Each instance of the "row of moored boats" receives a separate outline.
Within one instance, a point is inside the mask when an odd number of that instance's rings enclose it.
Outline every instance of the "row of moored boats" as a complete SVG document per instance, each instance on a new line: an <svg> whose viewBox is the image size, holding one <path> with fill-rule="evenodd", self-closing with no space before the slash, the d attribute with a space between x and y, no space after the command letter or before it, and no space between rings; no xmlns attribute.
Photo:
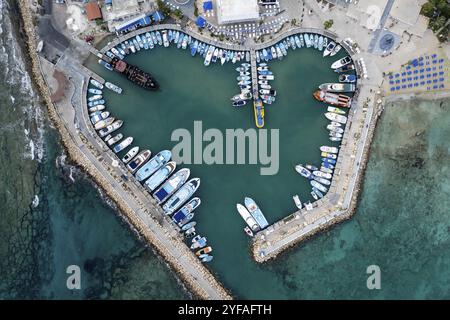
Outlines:
<svg viewBox="0 0 450 320"><path fill-rule="evenodd" d="M197 223L193 221L194 211L201 203L200 197L192 197L200 185L200 178L189 178L191 169L183 168L175 172L176 162L171 160L172 155L170 150L163 150L152 157L152 152L147 149L141 150L139 146L132 146L133 137L124 138L123 133L112 134L123 126L123 121L114 119L105 109L104 102L99 93L104 86L92 78L89 83L93 86L87 89L90 96L88 98L89 111L92 124L99 135L112 150L116 154L127 151L121 158L126 167L153 197L161 207L166 215L171 216L172 220L180 229L187 239L191 239L191 247L202 262L210 262L213 257L209 254L213 249L206 245L207 239L197 234L195 227Z"/></svg>
<svg viewBox="0 0 450 320"><path fill-rule="evenodd" d="M236 206L238 212L243 219L247 225L244 229L245 233L251 237L257 232L265 228L269 225L264 215L261 210L257 204L253 199L249 197L245 197L244 201L244 205L238 203Z"/></svg>

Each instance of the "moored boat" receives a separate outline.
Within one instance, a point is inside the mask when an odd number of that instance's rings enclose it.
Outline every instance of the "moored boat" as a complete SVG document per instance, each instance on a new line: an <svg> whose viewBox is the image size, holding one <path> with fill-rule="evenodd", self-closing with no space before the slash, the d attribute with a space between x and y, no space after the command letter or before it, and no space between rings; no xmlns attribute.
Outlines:
<svg viewBox="0 0 450 320"><path fill-rule="evenodd" d="M331 105L342 107L350 107L351 99L351 98L345 95L332 93L326 91L320 90L318 90L313 93L314 98L319 101L327 103Z"/></svg>
<svg viewBox="0 0 450 320"><path fill-rule="evenodd" d="M145 186L151 193L168 178L176 168L176 163L173 161L169 161L166 165L157 170L152 176L145 181Z"/></svg>
<svg viewBox="0 0 450 320"><path fill-rule="evenodd" d="M248 211L256 221L261 229L265 228L269 225L264 215L256 203L252 198L246 197L244 201L245 207L246 207Z"/></svg>
<svg viewBox="0 0 450 320"><path fill-rule="evenodd" d="M123 134L121 133L119 133L107 141L108 145L111 146L116 143L123 138Z"/></svg>
<svg viewBox="0 0 450 320"><path fill-rule="evenodd" d="M104 137L118 129L123 125L123 121L121 120L116 120L116 121L104 128L100 130L99 129L99 133L100 137Z"/></svg>
<svg viewBox="0 0 450 320"><path fill-rule="evenodd" d="M337 154L339 152L338 148L334 147L326 146L321 146L320 149L320 151L325 152Z"/></svg>
<svg viewBox="0 0 450 320"><path fill-rule="evenodd" d="M328 106L327 109L328 112L331 112L336 113L341 115L345 115L346 113L345 111L336 107Z"/></svg>
<svg viewBox="0 0 450 320"><path fill-rule="evenodd" d="M318 170L317 171L313 171L313 174L318 177L320 177L326 179L332 179L332 175L330 173L326 173Z"/></svg>
<svg viewBox="0 0 450 320"><path fill-rule="evenodd" d="M337 69L349 64L352 62L352 58L351 60L350 56L345 56L345 57L334 62L331 66L332 69Z"/></svg>
<svg viewBox="0 0 450 320"><path fill-rule="evenodd" d="M186 182L190 174L190 170L187 168L183 168L178 171L174 174L156 190L153 194L158 203L162 203L177 190L180 186Z"/></svg>
<svg viewBox="0 0 450 320"><path fill-rule="evenodd" d="M256 99L258 100L254 101L254 114L256 127L261 128L263 128L265 123L264 120L264 107L262 102L260 99Z"/></svg>
<svg viewBox="0 0 450 320"><path fill-rule="evenodd" d="M293 198L294 202L298 209L302 209L302 204L300 199L298 195L294 195Z"/></svg>
<svg viewBox="0 0 450 320"><path fill-rule="evenodd" d="M135 175L138 181L142 181L146 179L150 176L169 161L171 157L171 151L167 150L163 150L156 155L146 163L137 171Z"/></svg>
<svg viewBox="0 0 450 320"><path fill-rule="evenodd" d="M346 83L352 83L356 82L357 77L355 76L357 75L347 74L343 74L339 75L339 82Z"/></svg>
<svg viewBox="0 0 450 320"><path fill-rule="evenodd" d="M94 125L95 130L100 130L110 125L114 122L115 118L114 117L110 117L103 120L101 120Z"/></svg>
<svg viewBox="0 0 450 320"><path fill-rule="evenodd" d="M310 183L312 186L316 188L320 191L325 193L329 190L327 188L318 182L314 180L311 180Z"/></svg>
<svg viewBox="0 0 450 320"><path fill-rule="evenodd" d="M325 57L331 54L335 48L336 47L336 43L334 41L330 41L325 49L323 53L323 57Z"/></svg>
<svg viewBox="0 0 450 320"><path fill-rule="evenodd" d="M243 205L238 203L236 206L238 212L250 228L253 231L258 231L260 227L254 218Z"/></svg>
<svg viewBox="0 0 450 320"><path fill-rule="evenodd" d="M337 122L343 124L345 124L347 121L347 117L342 115L330 112L326 112L328 113L325 113L325 117L331 121Z"/></svg>
<svg viewBox="0 0 450 320"><path fill-rule="evenodd" d="M354 92L356 88L357 87L353 84L347 83L324 83L319 86L320 89L329 92Z"/></svg>
<svg viewBox="0 0 450 320"><path fill-rule="evenodd" d="M133 137L128 137L125 139L120 143L116 145L113 149L114 152L117 153L118 153L128 147L133 141Z"/></svg>
<svg viewBox="0 0 450 320"><path fill-rule="evenodd" d="M182 226L193 218L194 214L194 210L201 204L201 202L200 198L196 197L194 197L185 204L182 208L175 212L172 216L172 220L181 227Z"/></svg>
<svg viewBox="0 0 450 320"><path fill-rule="evenodd" d="M125 165L126 164L138 154L140 148L138 147L140 146L136 146L132 148L123 156L122 161Z"/></svg>
<svg viewBox="0 0 450 320"><path fill-rule="evenodd" d="M311 176L311 172L300 164L295 166L295 170L302 176L309 179Z"/></svg>
<svg viewBox="0 0 450 320"><path fill-rule="evenodd" d="M129 163L128 162L127 168L133 173L150 158L151 154L151 151L147 149L142 151Z"/></svg>
<svg viewBox="0 0 450 320"><path fill-rule="evenodd" d="M176 191L167 201L162 207L166 214L169 215L182 206L195 192L198 188L200 184L200 178L192 178Z"/></svg>

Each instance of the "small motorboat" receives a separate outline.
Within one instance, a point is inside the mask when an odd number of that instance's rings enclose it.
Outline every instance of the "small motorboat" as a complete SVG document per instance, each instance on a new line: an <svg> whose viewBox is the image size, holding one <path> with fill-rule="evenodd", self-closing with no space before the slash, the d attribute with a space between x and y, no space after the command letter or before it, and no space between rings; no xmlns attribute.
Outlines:
<svg viewBox="0 0 450 320"><path fill-rule="evenodd" d="M343 74L339 75L339 82L344 83L352 83L356 82L357 77L355 76L357 75L347 74Z"/></svg>
<svg viewBox="0 0 450 320"><path fill-rule="evenodd" d="M246 105L247 101L245 100L237 100L239 101L235 101L231 104L235 107L240 107Z"/></svg>
<svg viewBox="0 0 450 320"><path fill-rule="evenodd" d="M249 226L247 226L244 228L244 232L250 237L253 237L254 235L254 233L252 231Z"/></svg>
<svg viewBox="0 0 450 320"><path fill-rule="evenodd" d="M297 195L293 196L293 198L294 202L298 209L302 209L302 204L298 195Z"/></svg>

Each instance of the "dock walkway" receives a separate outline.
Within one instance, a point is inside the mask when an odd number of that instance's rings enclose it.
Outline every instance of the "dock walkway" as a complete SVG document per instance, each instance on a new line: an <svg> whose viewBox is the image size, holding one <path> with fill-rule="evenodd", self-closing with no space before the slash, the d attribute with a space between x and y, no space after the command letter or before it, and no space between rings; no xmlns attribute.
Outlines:
<svg viewBox="0 0 450 320"><path fill-rule="evenodd" d="M256 51L253 49L251 49L250 52L251 71L252 85L253 95L253 99L256 100L259 98L258 81L257 65L256 56Z"/></svg>

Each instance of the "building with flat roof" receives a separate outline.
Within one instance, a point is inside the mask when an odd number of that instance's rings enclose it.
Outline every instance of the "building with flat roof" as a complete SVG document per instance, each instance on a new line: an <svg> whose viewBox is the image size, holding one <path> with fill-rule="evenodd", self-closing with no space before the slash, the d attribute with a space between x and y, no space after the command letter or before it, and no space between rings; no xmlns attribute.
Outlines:
<svg viewBox="0 0 450 320"><path fill-rule="evenodd" d="M218 24L226 24L230 23L252 21L260 19L258 0L216 0Z"/></svg>

